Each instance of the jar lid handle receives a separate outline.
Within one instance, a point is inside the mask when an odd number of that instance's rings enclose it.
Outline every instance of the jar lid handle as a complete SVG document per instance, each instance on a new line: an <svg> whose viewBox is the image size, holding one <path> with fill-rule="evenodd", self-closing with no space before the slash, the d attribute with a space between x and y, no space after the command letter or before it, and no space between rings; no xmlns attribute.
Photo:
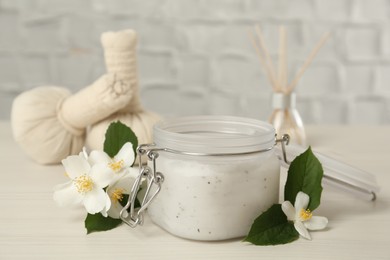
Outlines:
<svg viewBox="0 0 390 260"><path fill-rule="evenodd" d="M380 190L374 175L350 165L313 150L313 152L323 166L324 172L322 184L325 186L329 186L358 196L373 201L377 198L376 193ZM276 146L275 151L281 162L282 167L287 168L289 167L289 161L291 162L296 157L305 151L306 147L295 145L289 145L287 150L284 146L282 141L282 147Z"/></svg>

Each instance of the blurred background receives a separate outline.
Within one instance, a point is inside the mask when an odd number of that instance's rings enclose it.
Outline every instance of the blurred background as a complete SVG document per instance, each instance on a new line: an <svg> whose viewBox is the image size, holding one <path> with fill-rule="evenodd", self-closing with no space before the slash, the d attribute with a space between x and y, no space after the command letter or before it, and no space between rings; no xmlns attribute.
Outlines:
<svg viewBox="0 0 390 260"><path fill-rule="evenodd" d="M390 124L390 0L382 0L188 0L110 0L0 0L0 119L9 119L12 101L19 93L37 86L52 85L68 87L74 92L88 85L106 71L100 39L101 32L133 28L139 33L138 60L141 98L145 107L164 116L211 114L221 114L251 117L266 120L271 112L271 88L248 37L248 32L256 23L261 26L271 55L275 58L278 48L278 26L285 25L288 31L288 43L289 77L292 78L324 33L330 31L332 35L303 76L296 89L298 97L298 109L305 124Z"/></svg>

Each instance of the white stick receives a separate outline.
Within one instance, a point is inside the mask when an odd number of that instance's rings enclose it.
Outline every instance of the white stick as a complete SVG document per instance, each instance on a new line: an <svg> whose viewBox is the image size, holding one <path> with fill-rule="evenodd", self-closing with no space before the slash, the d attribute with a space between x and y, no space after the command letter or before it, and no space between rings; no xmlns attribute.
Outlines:
<svg viewBox="0 0 390 260"><path fill-rule="evenodd" d="M268 67L264 58L258 45L257 44L255 39L251 32L249 30L248 34L251 41L255 49L257 55L266 73L268 79L274 91L277 91L277 83L273 77L271 76L271 72L269 66Z"/></svg>
<svg viewBox="0 0 390 260"><path fill-rule="evenodd" d="M270 72L270 76L272 79L274 83L275 81L276 90L278 90L280 89L278 85L278 83L276 79L276 75L274 70L274 66L268 50L265 43L264 38L261 31L259 26L257 25L256 24L255 29L256 33L258 38L260 47L263 52L265 55L265 61L268 68Z"/></svg>
<svg viewBox="0 0 390 260"><path fill-rule="evenodd" d="M330 37L330 33L328 32L329 33L325 33L319 42L316 46L312 51L303 65L290 85L288 86L287 93L291 93L295 87L305 71L310 64L313 60L316 55L320 49L324 44L329 37Z"/></svg>
<svg viewBox="0 0 390 260"><path fill-rule="evenodd" d="M280 26L279 29L279 61L278 66L279 64L278 71L278 77L279 87L283 92L286 91L287 85L287 41L286 30L284 26Z"/></svg>

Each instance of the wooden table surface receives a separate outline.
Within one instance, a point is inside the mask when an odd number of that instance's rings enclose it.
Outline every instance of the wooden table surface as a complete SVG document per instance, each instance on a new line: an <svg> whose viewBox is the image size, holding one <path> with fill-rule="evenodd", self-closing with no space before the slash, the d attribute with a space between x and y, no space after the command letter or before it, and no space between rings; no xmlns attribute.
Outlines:
<svg viewBox="0 0 390 260"><path fill-rule="evenodd" d="M390 126L375 127L363 126L307 126L308 140L314 149L337 158L374 174L381 188L376 202L365 201L348 194L331 189L324 189L322 203L314 214L329 217L329 227L323 231L312 232L313 241L301 239L288 245L260 247L241 242L239 239L217 242L199 242L182 239L171 235L152 223L146 217L144 226L132 229L125 225L110 231L87 235L84 226L85 211L78 208L59 208L52 199L54 185L67 181L61 165L43 166L35 163L25 155L13 140L9 122L2 121L0 125L0 259L301 259L390 259L390 166Z"/></svg>

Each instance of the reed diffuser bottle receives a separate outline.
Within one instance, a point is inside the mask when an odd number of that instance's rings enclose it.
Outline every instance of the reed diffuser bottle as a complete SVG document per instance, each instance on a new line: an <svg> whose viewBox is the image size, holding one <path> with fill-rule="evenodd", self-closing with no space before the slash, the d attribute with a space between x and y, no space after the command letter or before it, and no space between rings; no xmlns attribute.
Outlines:
<svg viewBox="0 0 390 260"><path fill-rule="evenodd" d="M306 136L303 123L300 115L296 107L296 95L294 92L290 93L275 92L272 96L272 103L273 111L268 121L273 125L275 129L277 134L281 136L283 134L289 134L291 141L297 144L304 145L306 144Z"/></svg>
<svg viewBox="0 0 390 260"><path fill-rule="evenodd" d="M306 137L303 123L300 115L296 107L296 95L294 90L301 77L329 36L329 32L324 35L320 41L312 51L292 81L288 84L287 70L287 39L286 30L282 25L279 30L279 41L278 64L277 72L275 72L274 66L259 26L255 26L255 37L250 33L250 38L260 61L266 73L268 79L273 89L272 100L272 105L273 111L269 119L269 121L275 128L277 135L289 134L291 142L301 145L306 145Z"/></svg>

